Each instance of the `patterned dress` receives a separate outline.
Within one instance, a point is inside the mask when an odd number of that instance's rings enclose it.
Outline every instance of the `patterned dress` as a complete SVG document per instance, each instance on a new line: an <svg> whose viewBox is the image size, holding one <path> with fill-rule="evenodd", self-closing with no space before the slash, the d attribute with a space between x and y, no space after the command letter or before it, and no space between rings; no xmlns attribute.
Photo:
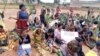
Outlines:
<svg viewBox="0 0 100 56"><path fill-rule="evenodd" d="M16 23L17 31L19 33L23 30L29 29L28 28L28 23L27 25L28 21L28 13L23 11L19 11L19 17Z"/></svg>

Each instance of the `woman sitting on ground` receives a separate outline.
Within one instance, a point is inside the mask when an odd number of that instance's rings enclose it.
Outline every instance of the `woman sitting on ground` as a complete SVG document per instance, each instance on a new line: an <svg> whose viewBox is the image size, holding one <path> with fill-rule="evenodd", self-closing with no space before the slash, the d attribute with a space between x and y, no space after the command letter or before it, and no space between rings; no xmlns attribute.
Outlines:
<svg viewBox="0 0 100 56"><path fill-rule="evenodd" d="M76 40L73 40L67 44L67 55L70 56L78 56L77 51L78 51L78 47L77 42Z"/></svg>
<svg viewBox="0 0 100 56"><path fill-rule="evenodd" d="M40 28L39 28L35 30L33 34L33 36L34 40L33 38L34 44L33 45L36 50L39 54L39 55L43 55L41 50L39 49L46 50L47 50L47 47L44 40L44 31Z"/></svg>
<svg viewBox="0 0 100 56"><path fill-rule="evenodd" d="M53 29L49 29L47 33L45 33L45 37L47 44L48 45L50 49L50 53L54 52L58 53L58 51L59 47L56 45L54 39L55 41L54 36L54 30Z"/></svg>
<svg viewBox="0 0 100 56"><path fill-rule="evenodd" d="M20 37L19 41L18 52L18 56L27 56L25 55L31 56L31 41L30 37L28 33L28 30L24 30L23 32L22 30L22 34L18 37Z"/></svg>
<svg viewBox="0 0 100 56"><path fill-rule="evenodd" d="M42 24L38 17L35 17L33 27L37 28L42 27Z"/></svg>
<svg viewBox="0 0 100 56"><path fill-rule="evenodd" d="M63 25L64 24L58 23L57 27L58 25L57 29L54 30L54 34L55 42L58 44L56 45L60 45L59 46L63 44L63 40L61 38L61 30L64 30L62 29Z"/></svg>
<svg viewBox="0 0 100 56"><path fill-rule="evenodd" d="M42 29L40 28L39 28L35 30L33 34L34 39L34 43L39 47L40 45L41 47L44 41L44 33Z"/></svg>
<svg viewBox="0 0 100 56"><path fill-rule="evenodd" d="M79 56L78 53L79 48L78 50L79 46L77 44L79 43L75 40L73 40L68 43L61 46L61 49L63 56Z"/></svg>

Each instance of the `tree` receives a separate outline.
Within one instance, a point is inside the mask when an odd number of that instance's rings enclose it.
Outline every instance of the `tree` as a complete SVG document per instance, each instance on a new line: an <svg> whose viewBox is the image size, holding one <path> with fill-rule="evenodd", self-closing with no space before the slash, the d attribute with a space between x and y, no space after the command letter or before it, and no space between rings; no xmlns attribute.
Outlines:
<svg viewBox="0 0 100 56"><path fill-rule="evenodd" d="M60 2L60 0L54 0L55 5L56 4L59 4Z"/></svg>
<svg viewBox="0 0 100 56"><path fill-rule="evenodd" d="M16 4L20 1L18 0L14 0L14 4L15 2Z"/></svg>
<svg viewBox="0 0 100 56"><path fill-rule="evenodd" d="M38 4L42 1L38 0Z"/></svg>
<svg viewBox="0 0 100 56"><path fill-rule="evenodd" d="M8 1L9 0L3 0L3 2L5 5Z"/></svg>

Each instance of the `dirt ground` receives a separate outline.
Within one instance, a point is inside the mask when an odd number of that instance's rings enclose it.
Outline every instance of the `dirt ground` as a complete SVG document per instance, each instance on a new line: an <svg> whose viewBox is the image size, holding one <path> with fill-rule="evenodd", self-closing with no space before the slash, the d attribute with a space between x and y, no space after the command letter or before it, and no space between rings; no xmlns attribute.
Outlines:
<svg viewBox="0 0 100 56"><path fill-rule="evenodd" d="M4 21L6 28L5 26L6 30L12 30L15 26L16 20L10 19L10 20L7 18L12 17L16 17L16 16L18 9L6 9L5 12L5 16ZM17 55L16 51L12 51L14 50L10 51L7 51L2 54L0 54L0 56L17 56ZM33 49L32 52L32 56L39 56L35 49ZM43 56L48 56L46 55L51 56L57 56L55 54L51 54L47 52L43 54L46 54ZM85 46L83 46L84 51L85 53L88 52L89 48L88 48ZM77 13L80 13L83 12L81 13L85 15L86 13L87 12L78 11L74 11ZM37 15L35 16L39 16L40 12L40 8L38 8L37 11ZM67 13L68 11L67 10L63 10L62 12ZM31 17L30 16L30 18L31 18Z"/></svg>
<svg viewBox="0 0 100 56"><path fill-rule="evenodd" d="M5 29L8 31L14 29L16 21L17 20L10 19L10 20L7 18L12 17L16 17L16 16L18 9L6 9L5 12L5 19L4 17ZM13 50L9 50L1 54L0 55L1 56L18 56L17 53L18 52ZM43 54L43 56L48 56L46 55L51 56L57 56L55 54L51 54L47 51L46 53L46 50ZM32 56L40 56L34 48L32 50ZM38 16L40 12L41 11L37 9L38 11L37 12L37 16Z"/></svg>

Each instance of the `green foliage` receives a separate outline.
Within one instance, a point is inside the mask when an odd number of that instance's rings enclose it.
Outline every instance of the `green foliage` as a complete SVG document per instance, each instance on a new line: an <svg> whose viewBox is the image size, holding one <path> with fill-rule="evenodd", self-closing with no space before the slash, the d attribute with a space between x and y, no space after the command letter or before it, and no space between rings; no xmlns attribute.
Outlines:
<svg viewBox="0 0 100 56"><path fill-rule="evenodd" d="M58 55L59 56L63 56L63 55L60 49L59 48Z"/></svg>
<svg viewBox="0 0 100 56"><path fill-rule="evenodd" d="M9 38L12 39L17 40L21 40L17 33L15 32L9 32Z"/></svg>
<svg viewBox="0 0 100 56"><path fill-rule="evenodd" d="M8 0L3 0L3 4L4 2L6 5L7 1Z"/></svg>
<svg viewBox="0 0 100 56"><path fill-rule="evenodd" d="M67 20L66 14L64 13L63 12L60 16L60 20L62 24L63 22L65 24Z"/></svg>
<svg viewBox="0 0 100 56"><path fill-rule="evenodd" d="M56 4L59 4L60 2L60 0L54 0L55 5Z"/></svg>

